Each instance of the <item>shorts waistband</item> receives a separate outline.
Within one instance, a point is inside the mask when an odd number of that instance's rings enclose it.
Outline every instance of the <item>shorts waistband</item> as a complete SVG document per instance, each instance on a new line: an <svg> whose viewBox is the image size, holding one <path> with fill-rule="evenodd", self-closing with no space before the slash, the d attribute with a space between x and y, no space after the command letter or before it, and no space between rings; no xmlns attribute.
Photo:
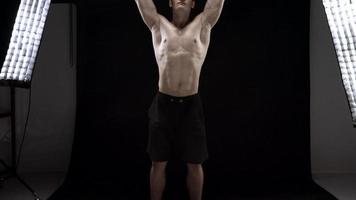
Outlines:
<svg viewBox="0 0 356 200"><path fill-rule="evenodd" d="M192 95L184 96L180 97L178 96L174 96L158 91L157 93L158 97L168 100L168 101L181 103L186 102L195 98L200 95L198 94L200 93L196 93Z"/></svg>

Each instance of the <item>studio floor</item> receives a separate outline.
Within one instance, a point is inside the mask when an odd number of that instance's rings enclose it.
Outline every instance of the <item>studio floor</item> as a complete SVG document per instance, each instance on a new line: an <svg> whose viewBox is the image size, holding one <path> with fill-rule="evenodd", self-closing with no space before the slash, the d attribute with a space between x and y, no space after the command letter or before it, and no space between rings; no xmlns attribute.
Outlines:
<svg viewBox="0 0 356 200"><path fill-rule="evenodd" d="M317 183L340 200L355 200L356 198L356 173L354 174L324 174L314 175L313 178L315 181Z"/></svg>
<svg viewBox="0 0 356 200"><path fill-rule="evenodd" d="M49 198L56 189L60 187L64 180L65 176L65 172L50 172L46 173L40 173L22 174L21 176L39 195L42 200ZM34 197L31 192L28 191L16 178L10 178L3 183L2 184L0 190L0 200L33 200Z"/></svg>
<svg viewBox="0 0 356 200"><path fill-rule="evenodd" d="M356 174L339 174L335 175L327 174L321 175L314 175L314 179L317 183L336 197L340 200L356 200L356 192L355 188L356 184ZM53 172L49 173L41 173L23 174L22 176L37 192L40 196L42 200L49 198L55 191L64 181L65 173L61 172ZM14 178L11 178L2 184L0 191L0 200L29 200L34 199L31 193L21 184Z"/></svg>

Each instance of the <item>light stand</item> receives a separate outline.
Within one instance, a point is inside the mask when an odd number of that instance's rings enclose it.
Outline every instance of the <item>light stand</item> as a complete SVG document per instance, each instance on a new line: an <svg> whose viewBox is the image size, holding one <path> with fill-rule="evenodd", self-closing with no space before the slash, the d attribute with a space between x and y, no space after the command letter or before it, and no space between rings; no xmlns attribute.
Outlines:
<svg viewBox="0 0 356 200"><path fill-rule="evenodd" d="M11 111L7 113L0 113L0 119L10 117L11 119L11 164L10 166L5 163L6 162L1 159L0 158L0 163L5 167L5 171L1 172L0 175L0 182L4 182L6 180L11 177L14 177L19 181L32 193L35 198L35 200L40 200L40 198L38 194L32 189L30 185L25 182L19 175L17 171L17 160L16 129L16 125L15 127L16 121L15 122L16 118L15 112L16 114L15 105L15 87L11 86L10 88L11 106Z"/></svg>

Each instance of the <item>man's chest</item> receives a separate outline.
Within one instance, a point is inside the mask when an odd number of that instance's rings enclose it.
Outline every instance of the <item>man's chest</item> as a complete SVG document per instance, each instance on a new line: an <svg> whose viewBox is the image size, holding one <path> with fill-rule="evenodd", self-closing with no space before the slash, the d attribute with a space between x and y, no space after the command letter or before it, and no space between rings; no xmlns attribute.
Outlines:
<svg viewBox="0 0 356 200"><path fill-rule="evenodd" d="M199 51L207 47L209 39L209 34L203 32L208 30L202 29L201 25L195 24L189 24L188 26L182 29L178 29L169 25L164 25L160 27L160 30L153 34L155 47L162 50L175 51L179 50L192 51Z"/></svg>

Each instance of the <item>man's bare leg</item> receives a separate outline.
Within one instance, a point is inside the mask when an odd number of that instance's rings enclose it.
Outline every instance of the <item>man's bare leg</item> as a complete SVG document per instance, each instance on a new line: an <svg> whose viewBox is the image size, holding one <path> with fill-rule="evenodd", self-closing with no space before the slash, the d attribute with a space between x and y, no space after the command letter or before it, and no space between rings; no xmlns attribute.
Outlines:
<svg viewBox="0 0 356 200"><path fill-rule="evenodd" d="M150 190L151 200L160 200L162 199L162 195L165 187L166 177L165 170L167 163L167 161L158 162L154 162L153 160L150 172Z"/></svg>
<svg viewBox="0 0 356 200"><path fill-rule="evenodd" d="M187 163L188 170L187 179L187 185L189 193L190 199L191 200L201 200L202 196L202 194L204 178L202 166L201 164L193 164Z"/></svg>

